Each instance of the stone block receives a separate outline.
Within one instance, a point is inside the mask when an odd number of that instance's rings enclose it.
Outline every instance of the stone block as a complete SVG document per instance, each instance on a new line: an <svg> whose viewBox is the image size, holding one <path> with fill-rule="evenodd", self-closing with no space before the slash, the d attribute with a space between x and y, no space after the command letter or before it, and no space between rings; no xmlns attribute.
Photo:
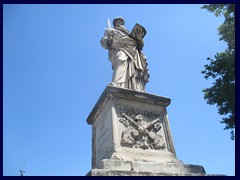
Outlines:
<svg viewBox="0 0 240 180"><path fill-rule="evenodd" d="M107 86L87 119L88 124L92 124L92 167L95 167L102 159L134 160L161 162L166 162L179 161L176 156L170 129L166 108L170 103L170 98L155 95L111 86Z"/></svg>
<svg viewBox="0 0 240 180"><path fill-rule="evenodd" d="M170 98L155 95L112 86L107 86L94 107L87 119L87 123L92 125L92 169L86 176L216 176L214 175L207 175L203 167L199 165L185 164L177 158L174 147L166 108L170 104L171 100Z"/></svg>

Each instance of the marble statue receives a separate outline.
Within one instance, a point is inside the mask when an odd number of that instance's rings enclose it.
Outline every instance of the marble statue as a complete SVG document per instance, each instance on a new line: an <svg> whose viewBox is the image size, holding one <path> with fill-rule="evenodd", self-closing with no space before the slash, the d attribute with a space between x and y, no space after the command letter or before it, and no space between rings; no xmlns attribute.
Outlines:
<svg viewBox="0 0 240 180"><path fill-rule="evenodd" d="M144 35L145 37L146 32L145 28L140 25L136 23L131 33L124 27L125 20L121 17L116 17L113 21L114 28L111 28L109 20L108 21L108 29L106 29L103 37L100 42L102 47L109 50L109 59L112 63L113 74L112 77L112 81L110 85L122 88L125 88L141 92L145 92L145 86L149 79L149 75L148 71L146 58L142 52L143 44L144 46L143 39Z"/></svg>

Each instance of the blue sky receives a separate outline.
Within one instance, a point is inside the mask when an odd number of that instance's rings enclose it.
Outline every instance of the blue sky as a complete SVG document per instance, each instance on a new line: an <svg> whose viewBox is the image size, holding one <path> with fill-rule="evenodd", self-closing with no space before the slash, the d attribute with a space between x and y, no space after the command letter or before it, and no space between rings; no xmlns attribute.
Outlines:
<svg viewBox="0 0 240 180"><path fill-rule="evenodd" d="M187 4L169 5L165 4L121 5L84 5L80 4L76 5L24 5L4 4L3 9L3 175L20 176L19 169L24 169L26 176L54 175L59 176L70 175L68 176L85 175L91 168L91 126L86 124L86 119L103 91L111 80L112 73L111 64L106 50L101 47L100 40L104 33L104 29L107 25L107 18L113 19L118 16L124 17L126 29L131 30L136 23L143 25L147 31L143 51L148 60L150 76L150 82L145 86L148 93L171 98L172 102L167 108L170 125L177 157L187 164L198 164L203 166L208 174L218 174L235 175L235 142L230 140L230 132L223 129L225 125L220 123L221 118L218 114L216 106L209 106L203 98L202 89L211 86L212 80L205 80L201 72L207 62L207 57L212 57L218 52L224 51L226 47L225 43L219 40L217 28L223 21L223 17L217 17L201 8L200 4Z"/></svg>

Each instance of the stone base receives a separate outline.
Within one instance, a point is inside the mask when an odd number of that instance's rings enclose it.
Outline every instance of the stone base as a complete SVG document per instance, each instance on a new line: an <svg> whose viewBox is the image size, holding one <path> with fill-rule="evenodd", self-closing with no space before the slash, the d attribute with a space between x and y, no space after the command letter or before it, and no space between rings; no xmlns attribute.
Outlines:
<svg viewBox="0 0 240 180"><path fill-rule="evenodd" d="M124 161L109 159L104 159L98 164L96 168L92 169L87 175L88 176L204 176L206 175L205 171L203 167L199 165L185 165L182 163L156 163L152 162L134 161L133 162L129 161Z"/></svg>
<svg viewBox="0 0 240 180"><path fill-rule="evenodd" d="M129 171L117 170L113 170L97 169L93 169L86 175L89 176L206 176L206 174L189 173L185 174L177 173L162 173L144 172Z"/></svg>
<svg viewBox="0 0 240 180"><path fill-rule="evenodd" d="M143 92L139 92L131 90L109 86L107 86L94 107L87 119L87 123L92 125L92 169L86 176L207 176L203 167L199 165L186 165L181 160L177 159L174 147L166 108L170 104L171 100L170 98L155 95Z"/></svg>

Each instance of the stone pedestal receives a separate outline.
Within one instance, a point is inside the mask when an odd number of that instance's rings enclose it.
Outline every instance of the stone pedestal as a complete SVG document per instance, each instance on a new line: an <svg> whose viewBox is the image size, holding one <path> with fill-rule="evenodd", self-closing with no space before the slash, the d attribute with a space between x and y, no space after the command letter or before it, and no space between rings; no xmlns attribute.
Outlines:
<svg viewBox="0 0 240 180"><path fill-rule="evenodd" d="M111 86L107 86L87 119L87 123L92 125L92 170L86 175L95 176L111 176L115 175L120 176L125 175L129 176L144 175L152 175L163 176L167 175L176 176L180 175L184 176L189 175L193 176L198 175L205 175L205 171L203 167L198 165L186 165L176 157L167 114L166 107L170 104L171 100L168 98L142 92L138 92L126 89Z"/></svg>

